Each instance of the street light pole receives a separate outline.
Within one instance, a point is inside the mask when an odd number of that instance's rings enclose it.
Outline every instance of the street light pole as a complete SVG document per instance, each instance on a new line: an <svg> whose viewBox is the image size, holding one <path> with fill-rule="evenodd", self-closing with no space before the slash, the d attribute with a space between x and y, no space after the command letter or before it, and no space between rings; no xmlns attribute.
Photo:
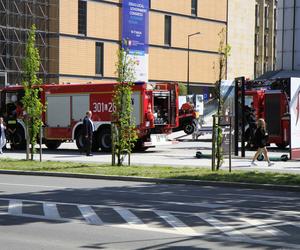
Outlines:
<svg viewBox="0 0 300 250"><path fill-rule="evenodd" d="M190 92L190 80L189 78L190 64L189 60L190 62L190 37L200 34L202 33L198 32L195 32L197 33L189 34L188 37L188 51L187 66L187 93L189 96Z"/></svg>

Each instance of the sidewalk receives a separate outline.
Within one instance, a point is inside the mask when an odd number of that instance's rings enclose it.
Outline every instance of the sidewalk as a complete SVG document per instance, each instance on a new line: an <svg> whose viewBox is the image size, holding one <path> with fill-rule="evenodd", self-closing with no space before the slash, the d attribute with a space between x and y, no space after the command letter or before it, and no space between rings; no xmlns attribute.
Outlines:
<svg viewBox="0 0 300 250"><path fill-rule="evenodd" d="M191 136L183 137L182 131L171 134L171 139L181 137L181 141L177 144L166 146L162 146L148 149L146 152L136 152L131 154L131 165L138 165L151 166L155 165L168 166L175 166L202 167L211 168L211 159L197 159L195 156L197 151L200 151L204 154L211 155L211 147L210 136L199 137L200 141L191 141ZM87 157L83 154L79 153L74 143L64 143L57 151L43 150L43 161L58 161L81 162L92 162L102 164L111 164L111 154L98 152L91 157ZM296 173L300 174L300 161L289 161L285 162L279 161L274 162L274 166L268 167L267 162L257 162L258 166L250 167L251 159L255 152L253 151L247 151L245 158L240 158L233 157L232 162L232 170L263 171L271 171L292 173ZM24 151L20 152L11 152L10 150L6 150L0 158L25 159L26 155ZM283 154L288 154L288 152L281 153L274 152L270 152L271 157L279 157ZM228 169L229 165L227 158L221 169ZM35 154L35 160L39 160L39 154Z"/></svg>

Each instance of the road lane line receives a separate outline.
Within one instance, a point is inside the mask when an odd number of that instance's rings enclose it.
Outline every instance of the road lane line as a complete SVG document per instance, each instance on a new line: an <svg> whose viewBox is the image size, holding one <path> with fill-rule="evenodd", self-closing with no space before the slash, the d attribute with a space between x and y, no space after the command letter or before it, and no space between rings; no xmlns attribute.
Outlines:
<svg viewBox="0 0 300 250"><path fill-rule="evenodd" d="M14 215L21 215L22 213L22 201L20 200L13 199L9 200L9 202L8 213Z"/></svg>
<svg viewBox="0 0 300 250"><path fill-rule="evenodd" d="M105 224L103 222L98 216L92 208L91 206L85 205L78 205L78 208L85 219L89 224L96 225L101 225Z"/></svg>
<svg viewBox="0 0 300 250"><path fill-rule="evenodd" d="M224 233L230 237L240 237L245 239L249 239L250 238L239 231L235 230L232 226L224 224L223 222L214 217L207 215L201 214L197 214L197 216L208 223Z"/></svg>
<svg viewBox="0 0 300 250"><path fill-rule="evenodd" d="M120 207L113 207L113 208L128 224L135 225L144 225L144 223L135 215L127 209Z"/></svg>
<svg viewBox="0 0 300 250"><path fill-rule="evenodd" d="M175 230L180 232L181 233L189 235L198 235L198 233L193 230L193 229L189 227L176 217L173 215L167 212L158 210L153 211L160 217L173 227Z"/></svg>
<svg viewBox="0 0 300 250"><path fill-rule="evenodd" d="M43 207L44 213L46 218L57 220L60 220L61 218L61 217L57 208L57 205L55 203L45 202L43 203Z"/></svg>
<svg viewBox="0 0 300 250"><path fill-rule="evenodd" d="M249 218L239 217L238 219L243 221L260 229L272 235L279 236L289 236L289 234L270 225L271 223L275 223L274 221L268 220L261 220Z"/></svg>

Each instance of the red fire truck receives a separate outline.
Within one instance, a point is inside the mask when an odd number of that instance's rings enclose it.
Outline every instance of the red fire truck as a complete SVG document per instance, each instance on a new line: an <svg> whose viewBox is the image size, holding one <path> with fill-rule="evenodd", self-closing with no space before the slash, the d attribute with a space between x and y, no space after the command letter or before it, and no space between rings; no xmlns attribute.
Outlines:
<svg viewBox="0 0 300 250"><path fill-rule="evenodd" d="M59 147L62 142L75 141L79 149L83 148L82 127L82 120L88 110L92 110L92 119L95 126L95 130L93 138L93 150L109 151L111 148L111 129L110 127L112 114L114 107L112 100L113 91L117 83L100 83L94 84L88 83L86 84L54 84L42 85L40 96L42 103L46 106L46 110L42 115L43 125L43 142L49 149L55 149ZM133 107L133 115L138 135L137 147L144 149L153 146L166 143L166 135L171 132L173 128L178 126L178 86L174 83L163 83L149 84L142 82L136 83L133 87L132 101ZM23 86L8 86L1 89L0 111L7 123L9 134L9 139L12 146L17 149L22 149L26 146L25 139L25 127L20 110L21 100L24 94Z"/></svg>
<svg viewBox="0 0 300 250"><path fill-rule="evenodd" d="M269 138L269 143L274 143L280 148L285 148L289 143L289 130L290 123L289 112L289 97L288 90L284 81L280 80L266 80L264 81L252 81L246 82L245 99L245 105L250 107L251 103L256 112L256 118L262 118L266 121Z"/></svg>

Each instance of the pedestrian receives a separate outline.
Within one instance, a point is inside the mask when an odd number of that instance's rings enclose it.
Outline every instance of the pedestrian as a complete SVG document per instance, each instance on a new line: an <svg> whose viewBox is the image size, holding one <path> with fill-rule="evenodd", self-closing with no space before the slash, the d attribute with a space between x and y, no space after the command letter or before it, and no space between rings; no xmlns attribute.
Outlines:
<svg viewBox="0 0 300 250"><path fill-rule="evenodd" d="M255 143L257 147L257 150L252 160L251 165L252 166L257 166L257 163L256 165L255 161L260 154L263 153L266 160L267 160L268 164L268 166L271 166L275 164L271 162L268 156L268 152L266 147L268 138L268 134L266 130L266 124L264 120L265 119L260 118L257 122L257 130L256 128L254 139L255 137Z"/></svg>
<svg viewBox="0 0 300 250"><path fill-rule="evenodd" d="M87 156L92 156L91 151L92 146L92 142L94 127L93 121L91 120L92 116L92 112L87 110L86 115L83 120L83 129L84 147L85 151Z"/></svg>
<svg viewBox="0 0 300 250"><path fill-rule="evenodd" d="M4 124L3 117L0 117L0 154L3 154L3 150L2 150L3 148L6 144L6 139L5 132L6 128Z"/></svg>

